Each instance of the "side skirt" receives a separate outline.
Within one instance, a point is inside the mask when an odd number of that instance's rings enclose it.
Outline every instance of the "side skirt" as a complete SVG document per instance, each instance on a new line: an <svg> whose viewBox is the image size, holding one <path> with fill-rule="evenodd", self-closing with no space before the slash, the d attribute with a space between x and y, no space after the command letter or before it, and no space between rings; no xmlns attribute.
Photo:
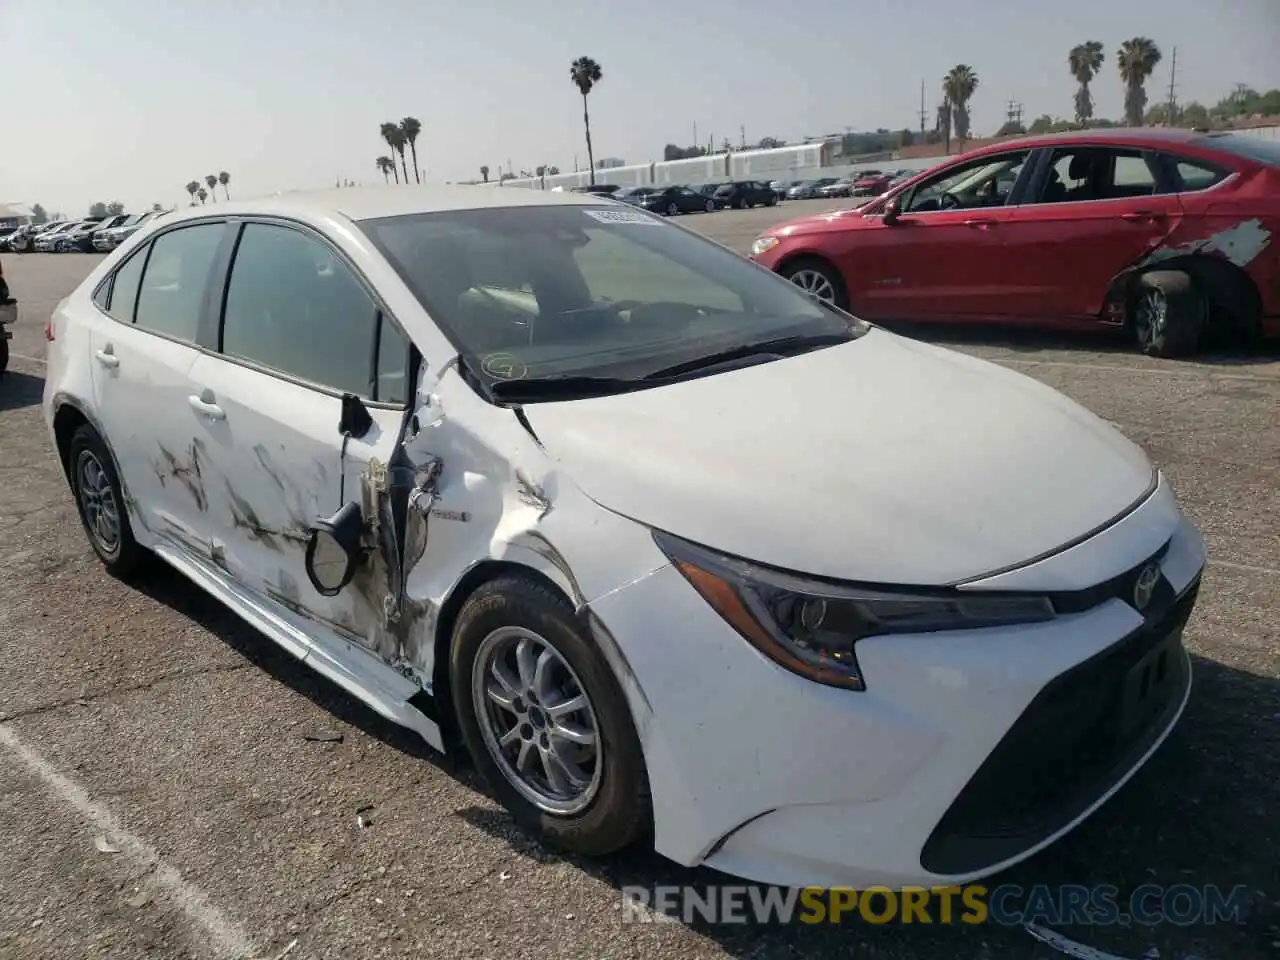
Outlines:
<svg viewBox="0 0 1280 960"><path fill-rule="evenodd" d="M435 704L430 692L404 677L356 644L268 599L263 599L227 579L224 573L211 565L161 540L151 548L157 555L285 650L392 722L416 732L435 750L445 752L440 726L420 709Z"/></svg>

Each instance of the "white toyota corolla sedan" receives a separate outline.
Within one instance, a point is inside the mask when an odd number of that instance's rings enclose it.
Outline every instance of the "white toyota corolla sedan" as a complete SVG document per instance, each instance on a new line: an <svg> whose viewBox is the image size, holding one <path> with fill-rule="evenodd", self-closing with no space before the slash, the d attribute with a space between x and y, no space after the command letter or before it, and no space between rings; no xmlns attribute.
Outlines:
<svg viewBox="0 0 1280 960"><path fill-rule="evenodd" d="M50 318L45 414L93 549L117 576L137 575L157 555L308 665L441 750L464 745L515 819L555 847L601 855L646 836L671 859L787 886L962 883L1020 860L1069 831L1117 790L1157 748L1184 710L1191 669L1181 638L1205 567L1205 543L1145 454L1109 425L1051 389L1005 368L870 327L687 229L588 195L477 187L346 189L201 208L152 222L106 258Z"/></svg>

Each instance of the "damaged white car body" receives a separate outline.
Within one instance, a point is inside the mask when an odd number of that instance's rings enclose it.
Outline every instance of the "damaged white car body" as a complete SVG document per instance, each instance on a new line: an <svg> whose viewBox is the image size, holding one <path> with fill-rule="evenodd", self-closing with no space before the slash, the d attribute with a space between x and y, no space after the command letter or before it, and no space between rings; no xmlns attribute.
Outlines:
<svg viewBox="0 0 1280 960"><path fill-rule="evenodd" d="M461 738L505 805L528 829L569 850L608 853L651 830L659 853L767 882L802 885L962 882L1019 861L1070 830L1134 774L1179 718L1191 685L1181 638L1204 564L1204 544L1144 455L1112 428L1050 389L1002 368L867 327L681 227L583 195L512 191L367 188L230 203L164 218L108 256L52 316L44 410L91 543L108 567L130 575L146 552L156 554L314 669L443 751Z"/></svg>

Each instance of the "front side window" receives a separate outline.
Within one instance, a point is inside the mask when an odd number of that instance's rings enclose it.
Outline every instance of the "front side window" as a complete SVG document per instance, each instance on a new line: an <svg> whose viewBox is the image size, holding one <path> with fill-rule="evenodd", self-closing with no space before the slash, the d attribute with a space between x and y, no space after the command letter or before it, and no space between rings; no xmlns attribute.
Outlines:
<svg viewBox="0 0 1280 960"><path fill-rule="evenodd" d="M677 365L698 364L710 356L782 338L844 340L856 338L865 327L802 293L794 286L714 244L642 212L617 208L557 205L443 212L362 221L360 226L406 282L485 387L510 379L561 377L643 378ZM498 275L493 265L502 265L500 284L487 280Z"/></svg>
<svg viewBox="0 0 1280 960"><path fill-rule="evenodd" d="M226 294L221 340L222 352L336 391L349 392L365 398L376 399L373 369L378 316L377 306L348 267L322 242L291 227L251 222L245 226L236 248Z"/></svg>
<svg viewBox="0 0 1280 960"><path fill-rule="evenodd" d="M901 210L905 213L914 213L996 207L1005 205L1030 155L1030 150L984 158L938 174L915 187Z"/></svg>
<svg viewBox="0 0 1280 960"><path fill-rule="evenodd" d="M135 322L138 327L188 342L195 342L210 273L225 230L223 223L208 223L184 227L165 233L153 240L137 295ZM116 311L116 298L113 292L112 313Z"/></svg>

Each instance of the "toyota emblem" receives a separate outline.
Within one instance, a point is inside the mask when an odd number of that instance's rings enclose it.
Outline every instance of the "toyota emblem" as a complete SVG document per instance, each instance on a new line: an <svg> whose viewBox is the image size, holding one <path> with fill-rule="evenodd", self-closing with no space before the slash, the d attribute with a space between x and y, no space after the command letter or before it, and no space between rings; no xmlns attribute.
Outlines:
<svg viewBox="0 0 1280 960"><path fill-rule="evenodd" d="M1160 576L1160 568L1154 563L1143 568L1136 579L1133 591L1133 605L1137 611L1143 612L1150 603Z"/></svg>

